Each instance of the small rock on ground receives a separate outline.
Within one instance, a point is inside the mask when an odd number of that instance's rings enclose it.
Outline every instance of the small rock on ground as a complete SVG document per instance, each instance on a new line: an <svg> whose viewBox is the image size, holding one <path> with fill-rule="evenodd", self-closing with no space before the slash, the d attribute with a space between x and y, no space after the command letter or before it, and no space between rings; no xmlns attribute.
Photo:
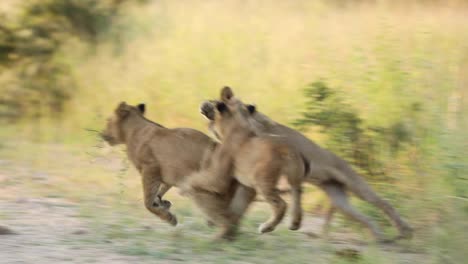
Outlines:
<svg viewBox="0 0 468 264"><path fill-rule="evenodd" d="M0 235L7 235L16 234L15 232L10 229L6 227L0 226Z"/></svg>

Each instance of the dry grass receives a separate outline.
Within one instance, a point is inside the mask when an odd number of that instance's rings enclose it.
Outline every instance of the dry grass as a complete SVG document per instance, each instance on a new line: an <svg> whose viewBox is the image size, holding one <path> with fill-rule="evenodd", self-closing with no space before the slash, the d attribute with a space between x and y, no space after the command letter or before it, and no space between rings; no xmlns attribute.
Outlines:
<svg viewBox="0 0 468 264"><path fill-rule="evenodd" d="M212 243L212 237L216 230L207 227L203 217L188 199L180 197L174 189L167 196L173 203L173 210L179 218L179 225L174 228L156 218L144 208L139 177L133 169L126 169L118 152L92 151L92 155L85 153L82 148L66 146L25 142L15 142L15 144L4 144L0 150L0 160L4 169L0 174L0 183L4 188L1 194L0 208L8 208L0 217L3 224L8 223L13 230L19 229L19 241L24 235L35 242L28 246L30 254L37 254L38 264L49 256L40 250L49 248L51 255L59 246L62 251L68 248L81 249L67 254L67 261L82 262L97 261L102 263L103 258L113 256L120 259L119 255L138 257L141 263L160 261L171 263L183 261L190 263L258 263L263 261L278 263L310 263L312 259L316 263L406 263L410 262L427 263L428 253L416 243L401 243L397 245L381 246L365 243L371 239L366 233L345 223L339 216L329 241L311 237L308 232L317 233L322 223L316 215L306 214L302 231L290 232L283 223L272 234L262 235L256 234L257 226L269 216L268 206L256 202L244 220L239 239L232 243ZM59 229L62 221L67 226L57 235L49 229ZM25 255L7 256L9 260L24 260ZM53 213L54 224L46 221L53 216L41 215L41 211ZM42 222L49 224L37 230L31 228ZM94 256L84 249L97 249L96 254L107 254ZM27 210L28 201L35 201L36 205ZM39 219L24 219L35 210L34 216ZM348 256L347 252L355 252L358 257ZM81 256L79 252L85 252L87 256ZM11 210L11 205L15 205L16 210Z"/></svg>
<svg viewBox="0 0 468 264"><path fill-rule="evenodd" d="M466 135L468 106L468 9L460 6L411 4L391 5L384 0L374 5L363 4L338 8L321 1L166 1L162 0L140 7L128 6L121 22L120 40L101 43L93 50L77 40L70 40L57 59L69 65L77 86L73 99L67 104L64 121L58 123L45 119L33 125L2 127L0 137L18 144L17 150L0 150L1 158L20 162L55 175L53 185L28 186L43 196L56 195L81 203L82 215L90 217L99 231L92 241L110 237L126 238L121 249L124 253L146 255L150 258L171 258L178 254L189 257L200 251L203 261L220 255L218 249L205 241L209 232L198 214L192 218L192 209L189 203L182 205L179 213L193 222L187 226L201 232L154 230L146 234L135 229L141 228L140 219L150 224L155 220L144 211L141 203L140 186L134 171L120 173L114 154L91 149L96 138L84 128L100 129L117 103L124 100L130 103L146 102L148 107L148 117L168 127L192 127L207 131L197 109L202 100L216 97L221 86L230 84L245 101L255 103L262 112L283 123L289 123L297 118L304 109L302 90L308 83L322 79L340 91L348 102L359 110L362 117L372 125L387 125L404 118L405 109L413 103L422 103L424 114L419 121L428 130L415 149L409 149L397 158L390 167L394 181L390 184L374 184L417 228L416 239L407 246L432 254L420 262L431 263L448 263L466 259L466 201L455 198L468 188L464 179L453 187L452 178L467 171ZM287 253L302 264L316 258L343 263L351 261L331 258L327 242L312 247L299 235L281 231L267 239L248 234L238 243L221 251L227 262L259 260L251 256L258 255L283 261L282 244L293 248ZM406 263L397 256L370 249L361 263ZM60 143L55 146L22 144L17 143L22 138ZM245 226L252 229L265 214L260 211ZM322 200L312 193L306 206L311 209ZM164 250L152 251L156 243L169 242ZM375 210L359 203L360 208L375 216ZM451 98L458 98L456 110L450 108ZM183 243L182 250L174 250L173 243ZM89 163L97 153L100 158L97 164ZM64 151L62 143L75 142ZM311 132L311 136L320 142L320 137ZM120 221L114 216L129 216Z"/></svg>
<svg viewBox="0 0 468 264"><path fill-rule="evenodd" d="M148 7L130 10L125 22L129 25L121 37L123 41L117 47L113 44L102 44L91 54L78 43L70 43L69 49L63 51L63 58L73 66L73 73L79 88L74 99L68 106L67 127L74 129L88 125L96 115L107 116L118 101L145 102L149 105L149 117L169 126L204 127L196 110L201 100L217 96L219 88L224 85L232 85L245 101L256 103L260 109L280 121L288 123L298 117L303 108L302 90L306 84L321 79L342 90L348 100L358 107L365 119L375 124L388 123L399 117L403 107L418 99L424 102L437 98L446 98L457 86L464 74L460 68L468 57L468 18L466 10L423 6L405 8L363 5L351 8L332 8L327 5L305 1L284 2L254 1L187 1L179 3L171 1L158 1ZM429 114L440 111L447 100L437 100Z"/></svg>

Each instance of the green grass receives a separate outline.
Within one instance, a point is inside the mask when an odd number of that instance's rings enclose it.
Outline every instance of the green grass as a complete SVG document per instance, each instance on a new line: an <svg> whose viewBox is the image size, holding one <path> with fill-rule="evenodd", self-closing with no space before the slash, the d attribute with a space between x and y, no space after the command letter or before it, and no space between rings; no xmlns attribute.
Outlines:
<svg viewBox="0 0 468 264"><path fill-rule="evenodd" d="M39 126L19 133L45 140L58 140L72 142L88 140L89 134L84 128L100 129L117 104L124 100L130 103L147 102L150 118L170 127L185 126L206 130L197 109L202 100L218 96L219 90L223 85L232 85L243 100L257 104L260 110L285 123L293 122L305 108L301 90L312 81L323 80L343 93L346 100L358 109L363 118L372 125L390 124L401 117L405 108L413 103L422 103L426 115L422 118L421 123L433 122L432 117L445 109L448 96L461 89L458 84L463 81L467 66L468 18L466 9L423 5L396 6L385 4L352 6L341 8L318 1L297 1L291 2L275 1L274 5L266 1L194 1L180 3L169 1L155 1L143 7L129 7L124 14L125 31L121 33L121 49L115 49L115 42L102 42L91 52L88 46L78 41L71 41L58 56L69 66L77 87L63 114L63 120L58 125L45 117ZM8 86L0 86L0 92Z"/></svg>
<svg viewBox="0 0 468 264"><path fill-rule="evenodd" d="M25 142L17 144L6 144L0 152L0 159L11 161L5 171L13 175L18 168L27 168L29 172L43 172L49 174L48 185L32 180L25 180L15 183L18 187L25 189L33 197L57 196L74 202L79 216L88 226L88 232L78 237L67 236L64 242L78 246L89 245L100 246L111 245L115 252L126 255L139 256L148 261L161 260L215 263L233 263L237 261L255 263L266 260L278 263L309 263L313 261L317 263L405 263L409 259L413 259L419 263L436 263L429 260L460 259L459 244L465 237L457 230L465 224L463 220L464 213L446 209L447 225L436 221L421 223L417 221L427 213L437 216L440 209L437 203L424 202L413 199L406 202L418 205L418 209L410 213L404 212L417 229L416 238L412 241L403 241L390 248L381 247L376 245L362 246L346 238L349 231L359 240L370 240L364 229L338 215L331 235L349 242L342 244L322 239L313 239L300 232L287 231L286 223L281 224L272 234L260 235L256 233L258 225L269 216L268 207L262 203L255 203L244 220L238 240L231 243L223 242L213 242L212 238L217 230L208 227L201 214L188 199L178 196L176 192L171 191L167 196L173 203L173 211L178 217L180 225L174 228L156 218L143 207L139 176L132 168L122 177L117 177L119 167L110 161L89 162L89 157L74 146L42 144ZM337 251L358 246L359 253L357 257L340 256ZM107 158L118 164L119 158L118 153L110 153ZM59 163L51 162L59 153L61 158ZM311 215L307 215L304 221L310 220ZM49 153L43 153L42 149L48 149ZM360 209L366 208L359 204ZM28 177L27 171L23 176Z"/></svg>
<svg viewBox="0 0 468 264"><path fill-rule="evenodd" d="M394 205L417 229L412 242L401 242L400 246L424 255L414 263L460 263L466 260L468 206L466 176L468 170L467 131L468 13L466 7L453 8L449 5L393 4L383 0L376 4L359 4L339 7L322 1L194 1L154 1L143 7L128 6L123 14L121 43L101 42L93 50L78 40L70 40L57 59L68 65L76 87L60 121L47 116L0 125L0 159L2 172L18 176L1 182L6 186L18 185L41 197L60 197L77 203L80 217L89 224L94 232L76 243L105 243L109 240L116 241L115 250L124 254L143 256L150 260L162 259L176 261L230 263L238 261L255 262L264 259L278 262L317 263L408 263L403 256L374 247L366 248L357 260L335 256L335 247L324 241L310 239L301 234L287 231L284 225L270 235L260 236L254 232L269 213L261 205L246 217L240 240L230 244L210 242L215 231L207 227L202 217L188 200L171 191L169 195L182 225L171 229L147 212L142 202L139 176L126 160L120 148L100 148L96 134L86 129L100 130L119 101L147 104L149 118L169 127L191 127L206 131L205 125L197 110L201 100L217 97L221 86L230 85L244 101L255 103L260 111L287 125L297 119L305 109L302 91L307 84L321 79L335 88L369 125L384 126L406 118L407 108L415 102L421 105L422 113L412 125L418 131L415 143L396 157L388 158L384 168L392 178L387 182L371 182L374 188ZM314 188L308 188L303 207L310 211L323 211L328 201ZM379 211L365 203L353 200L359 209L380 223L389 236L396 232ZM367 239L363 228L339 216L332 232L338 233L349 229ZM0 93L7 89L12 76L0 73ZM312 130L306 134L321 144L325 136ZM33 179L36 173L47 173L48 182ZM0 219L12 217L0 214Z"/></svg>

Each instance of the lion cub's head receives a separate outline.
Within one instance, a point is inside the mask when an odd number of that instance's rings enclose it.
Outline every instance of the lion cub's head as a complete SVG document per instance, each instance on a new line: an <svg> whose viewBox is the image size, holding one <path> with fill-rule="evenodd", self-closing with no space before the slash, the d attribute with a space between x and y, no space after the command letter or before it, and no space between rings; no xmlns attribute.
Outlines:
<svg viewBox="0 0 468 264"><path fill-rule="evenodd" d="M107 125L103 132L101 133L101 137L107 142L111 145L121 144L124 143L125 137L125 130L123 126L124 122L134 117L143 115L145 111L145 104L140 104L136 106L127 105L125 102L121 102L115 110L113 115L107 119Z"/></svg>
<svg viewBox="0 0 468 264"><path fill-rule="evenodd" d="M248 122L252 114L256 112L255 106L242 103L239 99L235 98L232 89L228 87L224 87L221 92L220 100L212 100L204 102L200 107L201 113L210 121L209 126L210 131L221 141L226 134L226 133L235 126L237 127L242 126L245 128L250 128Z"/></svg>

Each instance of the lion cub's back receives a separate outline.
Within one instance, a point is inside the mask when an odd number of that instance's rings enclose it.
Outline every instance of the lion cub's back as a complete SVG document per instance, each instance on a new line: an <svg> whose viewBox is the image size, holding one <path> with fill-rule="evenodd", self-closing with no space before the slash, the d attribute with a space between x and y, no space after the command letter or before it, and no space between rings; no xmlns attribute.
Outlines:
<svg viewBox="0 0 468 264"><path fill-rule="evenodd" d="M161 166L163 171L163 176L171 177L170 181L175 185L186 176L199 169L204 156L207 151L211 151L214 147L216 143L208 136L201 132L194 129L186 128L176 128L174 129L167 129L156 134L151 142L151 147L153 154L156 158Z"/></svg>
<svg viewBox="0 0 468 264"><path fill-rule="evenodd" d="M270 180L277 182L279 175L263 175L262 171L275 170L281 171L281 170L286 168L285 165L290 155L290 150L287 144L280 140L276 140L268 136L263 135L251 138L241 146L235 156L235 173L238 180L246 186L253 187L257 177L275 177Z"/></svg>

